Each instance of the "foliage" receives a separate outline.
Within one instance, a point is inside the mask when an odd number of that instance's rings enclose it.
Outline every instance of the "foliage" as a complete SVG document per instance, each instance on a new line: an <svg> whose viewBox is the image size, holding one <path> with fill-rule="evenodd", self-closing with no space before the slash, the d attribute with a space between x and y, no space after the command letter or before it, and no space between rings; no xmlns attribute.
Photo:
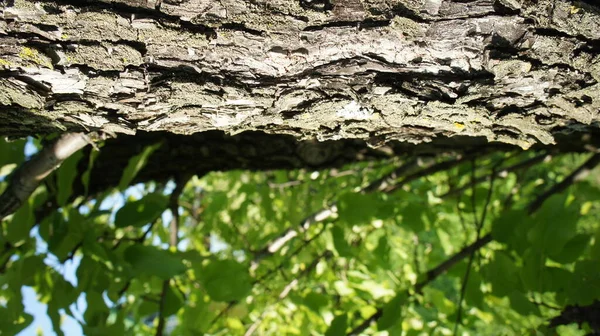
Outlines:
<svg viewBox="0 0 600 336"><path fill-rule="evenodd" d="M0 241L0 331L14 335L33 321L22 305L21 286L32 286L46 305L56 333L61 336L61 315L80 317L85 335L159 335L166 319L165 335L345 335L353 331L381 335L445 335L463 333L478 335L543 335L548 331L548 321L570 305L588 305L600 299L600 217L600 177L596 174L547 199L533 214L527 206L544 191L555 185L586 159L587 154L554 155L551 161L534 160L540 153L528 152L477 154L467 157L444 156L423 159L408 171L428 174L389 175L401 165L410 165L410 158L353 164L340 169L256 172L232 171L164 183L129 186L159 143L133 157L118 186L100 195L73 195L73 183L78 165L94 163L94 159L78 154L63 164L17 213L3 220ZM5 176L24 160L23 142L1 142L0 170ZM71 261L78 263L75 283L66 280L62 265ZM557 328L562 335L583 335L575 324ZM492 240L466 252L462 249L485 238L490 233ZM78 297L87 301L85 312L76 313ZM51 212L39 212L41 204L54 204ZM0 192L7 186L7 178L2 178ZM86 186L89 173L82 176ZM311 216L325 210L327 215ZM530 159L530 165L518 165Z"/></svg>

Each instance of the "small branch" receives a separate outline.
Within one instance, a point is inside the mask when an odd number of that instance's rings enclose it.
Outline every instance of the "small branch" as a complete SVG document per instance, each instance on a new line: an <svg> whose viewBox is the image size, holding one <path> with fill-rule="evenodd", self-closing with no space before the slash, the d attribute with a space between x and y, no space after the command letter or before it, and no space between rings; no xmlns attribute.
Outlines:
<svg viewBox="0 0 600 336"><path fill-rule="evenodd" d="M401 186L415 179L443 170L448 169L455 166L474 155L473 153L456 159L442 162L433 166L427 163L420 163L428 167L406 176L402 181L394 185L389 185L391 183L410 171L419 164L419 160L411 160L390 173L389 173L360 190L359 193L365 193L377 191L392 192ZM253 261L256 265L263 259L275 253L291 240L297 236L300 229L306 230L313 224L324 221L337 213L337 207L335 202L329 206L318 211L310 215L304 219L298 228L289 228L270 242L267 246L257 251Z"/></svg>
<svg viewBox="0 0 600 336"><path fill-rule="evenodd" d="M583 179L588 176L592 169L596 167L600 162L600 153L596 153L591 156L588 160L574 171L567 177L559 183L555 185L537 198L534 202L529 205L528 209L530 213L534 212L540 207L541 207L545 200L553 195L561 192L574 183Z"/></svg>
<svg viewBox="0 0 600 336"><path fill-rule="evenodd" d="M492 169L492 173L490 176L490 184L481 217L478 221L477 217L475 191L475 161L474 159L472 170L472 195L473 209L477 228L476 237L476 241L478 241L487 215L487 210L491 201L496 173L496 166ZM458 328L462 323L462 304L464 299L473 262L476 250L472 250L470 253L467 267L461 287L460 296L458 302L458 308L456 320L454 328L454 335L458 335Z"/></svg>
<svg viewBox="0 0 600 336"><path fill-rule="evenodd" d="M422 177L428 176L435 173L446 170L450 169L470 159L476 155L476 153L469 153L471 154L466 154L455 159L440 162L436 164L430 166L424 169L417 171L406 176L400 181L397 183L381 189L380 190L386 193L391 193L397 190L407 183Z"/></svg>
<svg viewBox="0 0 600 336"><path fill-rule="evenodd" d="M313 241L326 231L326 226L324 225L322 229L312 237L309 239L304 241L302 245L292 252L290 255L286 256L285 260L275 267L270 270L254 282L253 285L259 284L260 283L269 277L282 269L292 258L298 254L307 246Z"/></svg>
<svg viewBox="0 0 600 336"><path fill-rule="evenodd" d="M55 142L43 149L31 159L19 167L12 176L8 187L0 197L0 220L13 213L22 205L48 175L58 168L63 161L82 148L91 143L90 138L83 133L65 133L58 138Z"/></svg>
<svg viewBox="0 0 600 336"><path fill-rule="evenodd" d="M460 251L439 265L427 272L424 280L417 283L414 287L415 293L420 293L424 287L448 270L457 263L489 243L493 240L492 235L488 233ZM562 192L569 186L575 182L580 180L587 176L592 169L600 163L600 154L594 154L592 157L561 182L553 186L547 191L531 202L528 208L530 215L539 209L545 200L556 193ZM373 323L380 319L383 313L382 308L378 308L377 311L352 330L348 335L357 335L364 331Z"/></svg>
<svg viewBox="0 0 600 336"><path fill-rule="evenodd" d="M172 219L170 223L170 229L169 246L176 248L178 244L179 216L179 199L185 186L189 180L189 177L177 179L175 190L171 194L169 205L172 215ZM155 336L162 336L163 334L166 317L164 314L164 308L166 297L166 292L169 290L170 280L164 280L159 301L159 310L158 323ZM143 235L145 236L149 231L149 230Z"/></svg>
<svg viewBox="0 0 600 336"><path fill-rule="evenodd" d="M551 154L544 153L502 169L495 170L494 174L498 176L530 167L551 157ZM447 192L443 194L437 197L444 198L451 195L460 194L469 188L474 184L478 184L490 178L487 174L476 178L475 180L471 180L466 184L458 188L452 189Z"/></svg>
<svg viewBox="0 0 600 336"><path fill-rule="evenodd" d="M318 264L322 259L328 259L332 257L333 253L327 250L323 253L315 258L306 269L305 269L290 282L283 289L278 296L278 301L285 299L289 294L296 286L300 279L304 277L314 270ZM244 336L251 336L258 328L263 318L267 311L268 307L263 310L263 312L253 323L247 330Z"/></svg>

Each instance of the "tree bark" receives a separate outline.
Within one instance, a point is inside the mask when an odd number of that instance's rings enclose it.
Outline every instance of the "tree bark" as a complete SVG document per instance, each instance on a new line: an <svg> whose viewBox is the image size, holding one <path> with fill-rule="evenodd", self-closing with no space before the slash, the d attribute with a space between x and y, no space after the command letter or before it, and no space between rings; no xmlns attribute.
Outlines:
<svg viewBox="0 0 600 336"><path fill-rule="evenodd" d="M358 160L363 152L373 153L370 147L388 146L393 154L399 151L438 151L486 146L555 147L566 150L580 150L599 145L600 101L600 8L596 1L536 0L485 0L463 1L435 0L174 0L34 1L2 1L0 24L0 135L15 137L54 132L96 131L119 135L112 146L120 149L118 157L130 158L132 138L154 141L169 134L172 153L210 148L209 156L223 162L197 171L242 168L264 169L323 165ZM174 153L169 163L175 170L183 164ZM269 149L286 147L283 152Z"/></svg>

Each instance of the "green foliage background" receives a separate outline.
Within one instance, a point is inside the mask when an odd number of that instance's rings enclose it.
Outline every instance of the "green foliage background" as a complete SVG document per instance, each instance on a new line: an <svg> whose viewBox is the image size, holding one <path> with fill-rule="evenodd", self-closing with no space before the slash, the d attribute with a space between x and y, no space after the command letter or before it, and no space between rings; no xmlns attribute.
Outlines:
<svg viewBox="0 0 600 336"><path fill-rule="evenodd" d="M442 155L435 158L400 158L379 162L359 163L336 169L317 171L225 172L160 184L129 185L160 143L133 157L118 186L100 195L72 195L73 178L83 155L76 155L66 161L17 213L3 221L0 239L0 335L14 335L31 323L33 318L24 311L20 287L32 286L47 307L56 332L60 336L61 315L73 315L77 298L84 294L87 305L81 324L86 335L184 335L346 335L367 320L362 335L584 335L591 330L589 325L548 328L549 321L569 305L589 305L600 298L600 272L599 177L597 173L546 200L541 208L530 215L529 204L584 162L590 154L549 154L542 163L536 152L480 153L469 158ZM24 140L0 143L0 192L6 187L9 173L24 160ZM66 280L60 266L72 258L80 258L76 287ZM470 254L460 250L490 234L493 240ZM411 169L396 177L389 174L412 163ZM323 221L310 216L329 208ZM37 249L40 237L47 245L47 252ZM535 164L507 168L531 159ZM276 249L276 242L283 237L290 238ZM173 242L172 229L177 226L177 242ZM50 202L53 211L39 211ZM89 173L81 178L86 186ZM454 255L461 258L448 265Z"/></svg>

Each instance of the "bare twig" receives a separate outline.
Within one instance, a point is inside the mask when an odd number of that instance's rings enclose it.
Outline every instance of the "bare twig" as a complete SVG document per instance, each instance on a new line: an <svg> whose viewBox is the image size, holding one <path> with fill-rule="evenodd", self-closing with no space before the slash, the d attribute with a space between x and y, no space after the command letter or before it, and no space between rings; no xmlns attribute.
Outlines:
<svg viewBox="0 0 600 336"><path fill-rule="evenodd" d="M43 149L31 159L18 168L12 176L8 187L0 197L0 220L15 212L28 198L48 175L58 168L63 161L82 148L91 143L90 137L83 133L65 133L50 145Z"/></svg>

